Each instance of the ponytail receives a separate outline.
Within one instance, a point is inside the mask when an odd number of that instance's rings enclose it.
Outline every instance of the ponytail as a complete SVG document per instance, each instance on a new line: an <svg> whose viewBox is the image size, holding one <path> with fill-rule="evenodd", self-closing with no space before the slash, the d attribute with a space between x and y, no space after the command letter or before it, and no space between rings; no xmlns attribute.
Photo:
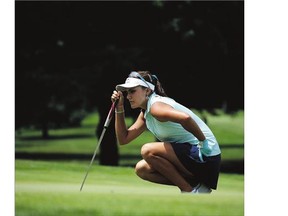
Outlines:
<svg viewBox="0 0 288 216"><path fill-rule="evenodd" d="M154 88L155 93L161 96L163 96L167 97L167 96L160 82L159 81L158 77L156 75L152 75L149 71L138 71L139 74L147 81L153 84L154 86L155 84L155 90Z"/></svg>
<svg viewBox="0 0 288 216"><path fill-rule="evenodd" d="M152 82L155 86L155 91L157 95L158 93L158 95L167 97L167 96L160 82L159 81L158 77L156 75L152 75L152 81L154 82Z"/></svg>

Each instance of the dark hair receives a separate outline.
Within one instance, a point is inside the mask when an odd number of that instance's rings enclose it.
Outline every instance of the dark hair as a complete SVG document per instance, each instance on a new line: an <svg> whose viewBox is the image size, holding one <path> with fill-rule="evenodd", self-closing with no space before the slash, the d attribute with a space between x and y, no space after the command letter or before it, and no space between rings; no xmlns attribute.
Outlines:
<svg viewBox="0 0 288 216"><path fill-rule="evenodd" d="M151 71L137 71L146 81L152 83L154 86L155 84L155 93L161 96L167 96L163 88L156 75L153 75L149 72Z"/></svg>

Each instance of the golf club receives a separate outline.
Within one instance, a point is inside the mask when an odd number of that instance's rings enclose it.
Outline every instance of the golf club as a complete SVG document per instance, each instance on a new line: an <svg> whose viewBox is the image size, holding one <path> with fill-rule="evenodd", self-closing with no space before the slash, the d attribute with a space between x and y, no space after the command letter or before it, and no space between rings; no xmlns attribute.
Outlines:
<svg viewBox="0 0 288 216"><path fill-rule="evenodd" d="M87 176L93 162L99 147L101 143L107 128L108 128L109 124L110 124L111 120L113 117L114 111L118 101L117 99L116 101L112 103L111 107L105 122L104 124L104 128L103 129L97 145L92 158L90 164L88 168L85 176L81 185L80 190L81 192Z"/></svg>

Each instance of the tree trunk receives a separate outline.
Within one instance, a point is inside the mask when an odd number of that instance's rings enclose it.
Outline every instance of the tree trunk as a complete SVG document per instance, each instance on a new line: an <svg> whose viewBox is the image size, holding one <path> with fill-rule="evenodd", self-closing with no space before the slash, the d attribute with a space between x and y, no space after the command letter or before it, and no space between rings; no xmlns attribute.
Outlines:
<svg viewBox="0 0 288 216"><path fill-rule="evenodd" d="M42 123L42 138L44 139L48 139L49 138L48 127L48 123Z"/></svg>
<svg viewBox="0 0 288 216"><path fill-rule="evenodd" d="M114 121L114 116L111 121L110 126L107 128L101 144L100 143L99 163L101 165L114 166L118 166L119 164L119 158L118 147L116 138L115 134ZM98 137L99 139L100 137L104 127L104 125L109 109L101 110L103 109L99 108L100 120L99 124L98 124L96 133Z"/></svg>

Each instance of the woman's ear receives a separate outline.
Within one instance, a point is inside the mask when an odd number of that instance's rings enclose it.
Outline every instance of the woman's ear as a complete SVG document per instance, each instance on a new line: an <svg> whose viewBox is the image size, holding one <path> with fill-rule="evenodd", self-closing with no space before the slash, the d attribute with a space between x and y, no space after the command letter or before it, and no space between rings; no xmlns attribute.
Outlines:
<svg viewBox="0 0 288 216"><path fill-rule="evenodd" d="M145 88L147 89L147 96L149 96L152 92L153 91L149 88Z"/></svg>

